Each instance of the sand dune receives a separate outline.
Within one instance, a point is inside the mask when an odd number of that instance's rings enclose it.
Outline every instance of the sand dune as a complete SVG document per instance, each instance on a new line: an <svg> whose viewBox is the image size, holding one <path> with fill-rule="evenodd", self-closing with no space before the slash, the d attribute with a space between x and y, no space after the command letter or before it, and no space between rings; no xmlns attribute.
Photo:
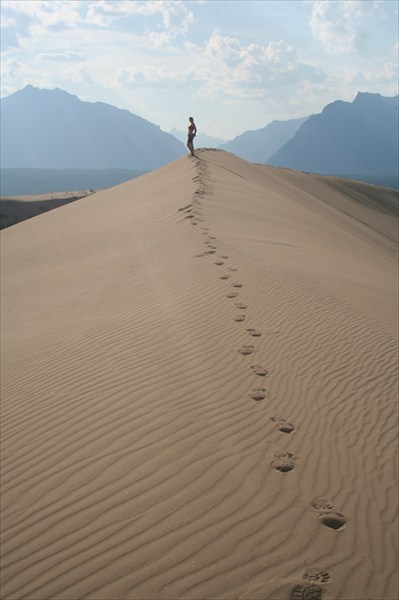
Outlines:
<svg viewBox="0 0 399 600"><path fill-rule="evenodd" d="M93 192L84 190L73 192L58 192L49 194L6 197L0 197L0 228L3 229L16 224L22 221L41 215L45 212L49 211L82 198Z"/></svg>
<svg viewBox="0 0 399 600"><path fill-rule="evenodd" d="M369 185L250 164L222 151L200 150L196 159L186 157L151 173L2 231L2 598L7 599L302 599L393 599L397 597L397 420L397 289L395 193Z"/></svg>

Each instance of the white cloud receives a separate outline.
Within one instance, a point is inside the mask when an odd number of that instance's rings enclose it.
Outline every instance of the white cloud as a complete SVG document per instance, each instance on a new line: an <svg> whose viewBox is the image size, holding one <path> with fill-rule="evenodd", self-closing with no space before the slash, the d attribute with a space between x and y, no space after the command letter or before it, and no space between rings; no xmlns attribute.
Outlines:
<svg viewBox="0 0 399 600"><path fill-rule="evenodd" d="M67 2L60 0L2 0L2 9L7 12L8 11L17 15L19 14L29 18L33 21L36 21L45 26L57 26L62 25L71 27L77 24L80 20L80 16L78 10L80 3L76 0L71 0Z"/></svg>
<svg viewBox="0 0 399 600"><path fill-rule="evenodd" d="M86 56L83 53L70 51L63 52L58 52L41 53L36 57L40 60L61 62L81 62L86 60Z"/></svg>
<svg viewBox="0 0 399 600"><path fill-rule="evenodd" d="M19 77L24 67L23 63L17 60L13 59L11 60L1 61L1 70L2 80L7 78L12 79Z"/></svg>
<svg viewBox="0 0 399 600"><path fill-rule="evenodd" d="M1 61L2 96L6 96L24 87L29 84L41 88L47 88L51 89L57 87L64 89L68 89L76 84L78 90L82 90L84 86L92 86L93 82L92 78L86 67L79 63L64 63L61 68L59 64L53 65L58 68L52 68L51 60L39 69L33 68L28 64L14 59Z"/></svg>
<svg viewBox="0 0 399 600"><path fill-rule="evenodd" d="M191 43L186 43L187 50L195 57L200 68L198 79L204 82L197 94L204 96L242 98L250 98L268 96L272 90L280 87L296 85L303 81L320 81L324 79L325 75L322 69L316 65L301 62L298 52L293 46L282 40L271 42L266 46L256 44L242 45L238 39L214 33L202 47Z"/></svg>
<svg viewBox="0 0 399 600"><path fill-rule="evenodd" d="M219 3L213 1L125 0L0 0L2 16L2 95L14 92L29 83L41 87L58 87L92 100L101 100L130 109L146 118L160 120L164 128L170 127L188 110L221 127L219 134L224 138L274 118L286 118L317 112L325 104L339 98L352 101L358 90L378 92L392 96L397 88L397 9L392 8L393 2L321 0L304 3L296 2L284 15L277 2L254 2L247 5L243 2Z"/></svg>
<svg viewBox="0 0 399 600"><path fill-rule="evenodd" d="M9 16L3 15L0 21L0 28L3 29L14 27L16 24L16 19Z"/></svg>
<svg viewBox="0 0 399 600"><path fill-rule="evenodd" d="M2 61L1 62L2 95L7 95L30 84L40 87L50 87L51 76L47 72L43 71L39 73L23 62L15 59L11 59Z"/></svg>
<svg viewBox="0 0 399 600"><path fill-rule="evenodd" d="M156 49L167 46L170 44L173 39L173 35L168 32L164 31L160 33L154 32L150 32L148 35L148 39L152 47Z"/></svg>
<svg viewBox="0 0 399 600"><path fill-rule="evenodd" d="M165 68L167 67L156 67L146 64L139 64L118 70L114 79L114 85L123 87L132 88L145 87L149 88L153 87L158 88L167 88L179 86L185 83L189 77L189 73L184 70Z"/></svg>
<svg viewBox="0 0 399 600"><path fill-rule="evenodd" d="M187 8L182 0L148 0L142 1L120 0L116 1L112 0L98 0L89 4L85 22L102 27L108 27L118 20L136 15L140 15L150 17L160 17L161 21L158 25L163 27L165 33L167 31L167 37L152 31L153 38L158 44L178 35L187 33L190 25L194 20L193 13Z"/></svg>
<svg viewBox="0 0 399 600"><path fill-rule="evenodd" d="M186 56L174 64L173 54L170 59L167 55L157 64L139 61L119 69L113 81L113 86L130 88L139 87L163 89L178 88L184 85L186 93L192 92L196 97L231 98L247 99L267 97L282 87L298 86L304 81L321 82L326 76L319 66L301 61L297 49L283 40L270 42L267 46L252 43L245 45L235 38L215 33L201 46L188 41L184 45Z"/></svg>
<svg viewBox="0 0 399 600"><path fill-rule="evenodd" d="M310 25L312 32L314 38L322 44L326 52L332 54L346 54L358 51L363 45L366 39L371 35L369 31L361 26L364 17L373 13L377 14L381 4L379 0L314 0L310 21Z"/></svg>
<svg viewBox="0 0 399 600"><path fill-rule="evenodd" d="M21 48L24 41L36 36L42 32L74 28L81 20L78 10L80 3L76 0L71 0L67 2L60 0L37 0L33 1L19 0L1 0L2 44L2 51L6 52L15 48Z"/></svg>
<svg viewBox="0 0 399 600"><path fill-rule="evenodd" d="M90 85L94 84L92 78L86 68L80 66L78 67L68 67L61 70L60 75L66 82L71 82L75 84L79 84Z"/></svg>

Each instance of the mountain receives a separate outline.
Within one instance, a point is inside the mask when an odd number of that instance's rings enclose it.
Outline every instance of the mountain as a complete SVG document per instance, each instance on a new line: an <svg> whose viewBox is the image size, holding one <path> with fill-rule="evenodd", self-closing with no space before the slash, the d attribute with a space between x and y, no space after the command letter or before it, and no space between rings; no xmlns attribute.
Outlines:
<svg viewBox="0 0 399 600"><path fill-rule="evenodd" d="M195 147L211 147L216 148L222 144L226 143L226 140L221 138L211 136L199 131L196 137L195 142ZM176 128L173 128L170 133L179 140L186 144L187 140L187 132L180 130Z"/></svg>
<svg viewBox="0 0 399 600"><path fill-rule="evenodd" d="M358 93L353 102L336 101L326 106L320 114L314 115L307 120L293 137L267 161L269 165L328 175L333 175L378 181L383 178L394 181L398 179L398 97L384 97L376 93Z"/></svg>
<svg viewBox="0 0 399 600"><path fill-rule="evenodd" d="M81 101L77 97L59 89L39 89L29 85L23 89L1 100L1 130L2 168L101 169L130 169L144 171L152 170L168 163L185 154L186 148L171 135L162 131L159 127L132 113L101 102L94 103Z"/></svg>
<svg viewBox="0 0 399 600"><path fill-rule="evenodd" d="M235 138L231 141L219 146L222 149L233 153L240 157L252 162L264 163L280 148L289 140L293 137L301 126L309 117L305 117L300 119L293 119L285 121L273 121L263 128L258 130L247 131Z"/></svg>

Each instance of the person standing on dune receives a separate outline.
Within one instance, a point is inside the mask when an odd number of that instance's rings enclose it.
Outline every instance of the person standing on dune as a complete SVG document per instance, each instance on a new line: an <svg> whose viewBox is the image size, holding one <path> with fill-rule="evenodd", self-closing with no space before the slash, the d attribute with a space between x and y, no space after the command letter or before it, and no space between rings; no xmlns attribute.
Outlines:
<svg viewBox="0 0 399 600"><path fill-rule="evenodd" d="M188 136L187 147L188 147L190 151L192 156L195 156L194 151L194 147L193 142L196 135L197 130L193 117L189 117L190 125L189 123L188 130Z"/></svg>

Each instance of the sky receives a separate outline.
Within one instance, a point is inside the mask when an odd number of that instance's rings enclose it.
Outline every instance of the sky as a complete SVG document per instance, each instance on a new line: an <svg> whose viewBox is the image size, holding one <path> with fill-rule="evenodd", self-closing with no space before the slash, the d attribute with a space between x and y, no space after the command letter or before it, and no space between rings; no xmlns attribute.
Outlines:
<svg viewBox="0 0 399 600"><path fill-rule="evenodd" d="M228 140L248 130L260 129L272 121L302 117L321 112L325 105L336 100L353 101L358 91L377 92L385 96L395 96L398 92L398 0L260 0L256 1L180 0L80 0L1 0L1 97L7 96L29 84L42 88L60 88L86 101L108 103L136 114L169 131L175 128L186 131L189 116L194 116L199 131Z"/></svg>

